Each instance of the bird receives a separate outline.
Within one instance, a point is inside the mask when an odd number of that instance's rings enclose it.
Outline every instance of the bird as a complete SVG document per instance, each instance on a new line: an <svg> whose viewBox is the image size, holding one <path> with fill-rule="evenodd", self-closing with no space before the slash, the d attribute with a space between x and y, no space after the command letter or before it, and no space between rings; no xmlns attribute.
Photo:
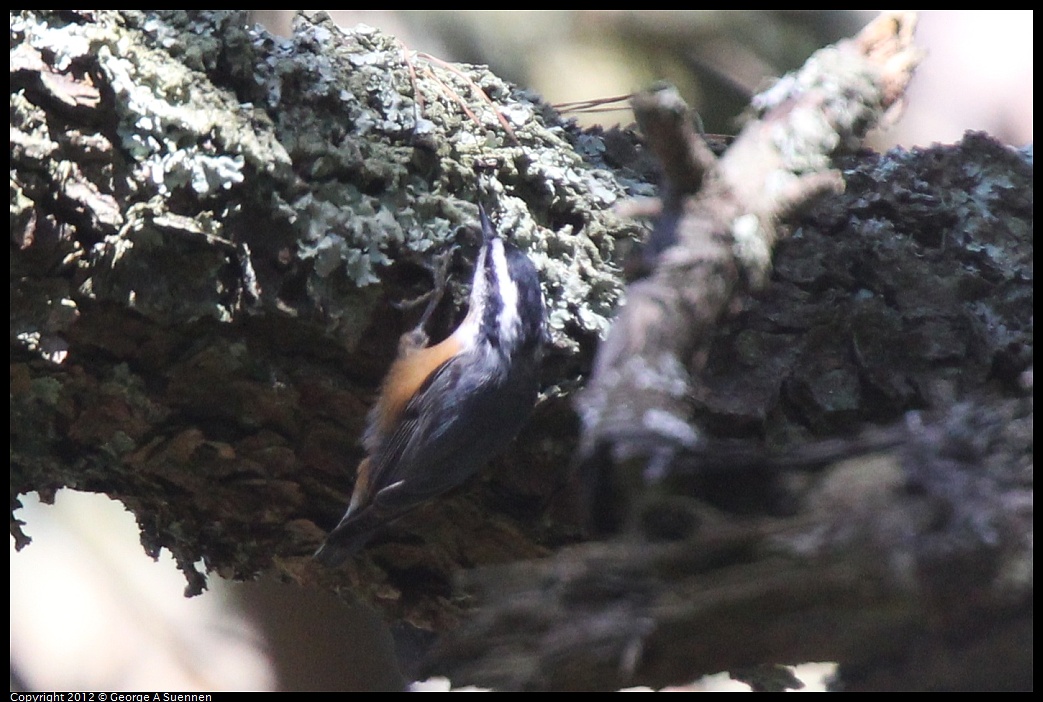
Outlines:
<svg viewBox="0 0 1043 702"><path fill-rule="evenodd" d="M377 399L368 416L362 442L367 454L359 465L348 509L313 557L322 564L334 568L361 550L382 527L422 504L466 482L511 441L525 423L537 400L545 326L544 302L537 269L527 255L500 236L479 203L479 211L483 240L476 262L466 317L445 340L431 346L424 326L438 299L432 300L416 328L402 334L396 359L387 372Z"/></svg>

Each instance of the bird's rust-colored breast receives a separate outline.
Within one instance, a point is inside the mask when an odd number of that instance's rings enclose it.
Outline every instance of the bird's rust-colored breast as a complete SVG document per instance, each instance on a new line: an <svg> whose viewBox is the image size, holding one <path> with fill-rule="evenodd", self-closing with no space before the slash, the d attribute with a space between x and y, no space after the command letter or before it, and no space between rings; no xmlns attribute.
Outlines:
<svg viewBox="0 0 1043 702"><path fill-rule="evenodd" d="M377 421L380 433L385 434L392 430L400 418L406 406L423 384L437 368L462 350L462 343L454 336L450 336L443 341L433 346L414 350L408 350L400 354L389 370L383 384L377 412Z"/></svg>

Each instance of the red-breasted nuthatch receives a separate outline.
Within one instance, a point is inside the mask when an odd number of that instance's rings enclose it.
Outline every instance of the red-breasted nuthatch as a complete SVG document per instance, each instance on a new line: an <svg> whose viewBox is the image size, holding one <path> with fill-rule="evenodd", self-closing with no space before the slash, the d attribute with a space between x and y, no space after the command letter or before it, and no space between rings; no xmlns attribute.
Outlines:
<svg viewBox="0 0 1043 702"><path fill-rule="evenodd" d="M467 315L457 329L443 341L430 347L424 328L426 313L417 328L403 335L398 354L383 383L380 394L369 415L362 443L368 455L359 465L352 498L344 516L314 556L328 567L337 565L362 548L379 528L428 500L465 482L517 434L536 401L543 336L544 305L536 268L524 253L504 241L497 233L480 205L483 244L476 263Z"/></svg>

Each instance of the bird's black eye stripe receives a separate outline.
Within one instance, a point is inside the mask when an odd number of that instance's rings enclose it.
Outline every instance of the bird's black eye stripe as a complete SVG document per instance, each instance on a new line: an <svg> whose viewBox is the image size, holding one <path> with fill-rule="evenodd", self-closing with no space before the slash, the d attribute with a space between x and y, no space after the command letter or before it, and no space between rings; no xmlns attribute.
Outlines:
<svg viewBox="0 0 1043 702"><path fill-rule="evenodd" d="M544 314L543 302L538 274L530 259L522 252L513 248L508 248L506 252L509 273L517 288L519 296L518 311L522 327L521 333L526 337L540 338Z"/></svg>

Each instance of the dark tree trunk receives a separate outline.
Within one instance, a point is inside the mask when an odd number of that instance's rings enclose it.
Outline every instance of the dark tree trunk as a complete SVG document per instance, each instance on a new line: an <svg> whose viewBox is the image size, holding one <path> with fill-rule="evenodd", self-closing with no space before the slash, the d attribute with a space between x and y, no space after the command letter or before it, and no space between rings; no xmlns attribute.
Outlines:
<svg viewBox="0 0 1043 702"><path fill-rule="evenodd" d="M13 515L22 493L67 488L108 493L136 514L147 552L170 548L196 594L209 571L244 580L266 570L307 585L342 586L395 621L438 632L457 627L429 664L430 671L506 688L603 688L684 681L705 672L808 660L839 660L848 688L1030 688L1032 666L1032 158L974 134L958 145L880 155L845 151L900 98L917 57L908 16L886 16L857 38L817 54L819 62L860 54L870 68L860 75L827 68L810 107L800 81L764 93L747 129L719 161L684 133L663 205L678 221L659 266L628 293L629 305L593 373L583 406L584 487L568 467L581 430L569 407L621 296L623 252L642 230L611 209L649 186L643 148L627 130L581 134L545 105L479 67L446 65L375 31L342 32L323 16L298 19L293 39L271 37L236 13L22 12L11 17L11 530L20 548L30 541ZM349 501L364 416L399 338L420 312L398 305L431 289L431 258L455 246L449 302L436 318L435 338L458 319L476 242L477 170L490 174L485 192L503 232L528 251L542 273L551 339L536 416L510 451L470 485L401 519L344 569L326 572L309 557ZM589 542L579 507L583 495L610 495L605 530L620 536ZM627 376L641 363L664 352L678 375Z"/></svg>

